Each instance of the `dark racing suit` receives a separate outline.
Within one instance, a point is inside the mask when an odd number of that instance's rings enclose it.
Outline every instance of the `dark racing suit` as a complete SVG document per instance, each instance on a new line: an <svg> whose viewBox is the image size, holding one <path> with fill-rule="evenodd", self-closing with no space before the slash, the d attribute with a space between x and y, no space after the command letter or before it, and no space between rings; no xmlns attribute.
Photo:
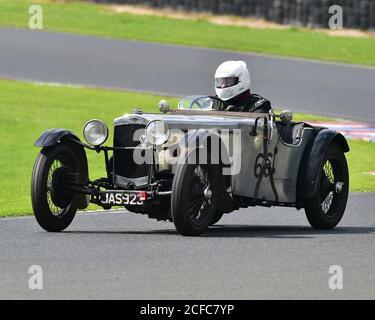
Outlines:
<svg viewBox="0 0 375 320"><path fill-rule="evenodd" d="M221 111L230 111L245 112L268 113L272 109L270 101L256 94L251 94L249 89L247 91L232 99L222 103L218 102L214 104L214 109Z"/></svg>

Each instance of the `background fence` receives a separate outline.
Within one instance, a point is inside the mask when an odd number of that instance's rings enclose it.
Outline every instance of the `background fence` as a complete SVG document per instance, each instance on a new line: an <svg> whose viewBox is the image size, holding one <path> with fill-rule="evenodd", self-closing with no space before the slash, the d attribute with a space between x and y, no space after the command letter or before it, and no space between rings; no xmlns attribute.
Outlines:
<svg viewBox="0 0 375 320"><path fill-rule="evenodd" d="M157 8L170 8L178 10L183 10L199 12L210 12L216 14L227 14L260 18L264 18L265 20L283 24L289 24L302 26L327 28L329 19L328 8L333 5L341 5L344 11L344 28L366 29L375 29L375 0L90 0L92 1L106 3L137 4Z"/></svg>

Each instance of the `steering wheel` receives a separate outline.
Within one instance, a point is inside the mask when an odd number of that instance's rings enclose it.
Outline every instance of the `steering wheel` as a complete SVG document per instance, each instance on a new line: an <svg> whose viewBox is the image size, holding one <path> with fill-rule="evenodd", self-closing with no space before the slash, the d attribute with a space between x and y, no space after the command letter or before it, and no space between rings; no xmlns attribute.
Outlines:
<svg viewBox="0 0 375 320"><path fill-rule="evenodd" d="M189 109L192 109L194 104L197 104L200 109L203 109L203 107L201 103L198 101L203 98L202 97L198 97L194 99L191 103L189 107Z"/></svg>
<svg viewBox="0 0 375 320"><path fill-rule="evenodd" d="M229 106L226 102L215 96L210 96L206 97L198 96L200 97L196 97L190 104L189 109L193 109L193 106L196 105L200 108L198 109L204 109L204 108L201 102L199 102L199 100L209 98L212 100L212 105L214 106L215 104L218 106L212 109L220 111L225 111L228 107Z"/></svg>

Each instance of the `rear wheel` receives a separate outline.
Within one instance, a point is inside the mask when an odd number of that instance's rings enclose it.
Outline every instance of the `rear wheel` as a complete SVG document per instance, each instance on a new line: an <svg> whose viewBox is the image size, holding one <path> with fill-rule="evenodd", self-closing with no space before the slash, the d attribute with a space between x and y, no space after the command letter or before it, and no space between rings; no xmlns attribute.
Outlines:
<svg viewBox="0 0 375 320"><path fill-rule="evenodd" d="M314 196L305 202L305 210L307 218L311 226L316 229L333 229L342 219L346 206L348 196L349 184L349 174L346 159L344 153L338 145L332 144L325 155L318 179L318 184L316 192Z"/></svg>
<svg viewBox="0 0 375 320"><path fill-rule="evenodd" d="M173 221L178 232L183 235L190 236L196 236L201 234L206 231L208 227L212 224L213 219L217 211L217 206L220 181L217 166L211 165L203 165L182 164L178 168L173 181L172 189L171 204Z"/></svg>
<svg viewBox="0 0 375 320"><path fill-rule="evenodd" d="M79 205L79 196L65 190L64 185L64 177L70 174L75 174L84 175L84 165L76 146L72 143L66 142L62 142L52 147L44 148L38 155L33 169L31 191L33 211L37 221L41 227L47 231L54 232L58 232L67 228L73 220Z"/></svg>

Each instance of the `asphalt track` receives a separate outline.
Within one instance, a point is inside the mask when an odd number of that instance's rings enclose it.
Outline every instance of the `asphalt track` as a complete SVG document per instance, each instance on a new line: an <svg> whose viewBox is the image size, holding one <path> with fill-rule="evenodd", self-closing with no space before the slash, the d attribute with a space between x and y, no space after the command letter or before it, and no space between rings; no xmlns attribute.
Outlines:
<svg viewBox="0 0 375 320"><path fill-rule="evenodd" d="M316 231L310 228L302 211L284 208L252 208L226 215L218 225L210 228L208 233L199 238L183 237L175 232L173 224L151 220L144 216L125 212L86 214L78 215L72 225L64 233L48 233L41 230L33 217L0 219L0 299L72 299L281 299L375 299L375 211L375 193L350 195L347 211L339 227L332 231ZM29 276L28 270L31 265L40 265L43 270L43 290L29 290L28 285ZM340 265L343 270L343 290L331 290L328 285L330 275L328 271L331 265Z"/></svg>
<svg viewBox="0 0 375 320"><path fill-rule="evenodd" d="M0 77L5 78L87 85L161 93L181 96L194 93L213 94L213 75L216 68L222 61L242 59L247 62L252 74L253 91L261 94L270 99L277 108L289 108L296 111L307 111L311 113L361 120L375 123L375 68L370 68L317 62L252 54L243 54L221 50L203 49L130 41L115 40L67 34L0 28Z"/></svg>

